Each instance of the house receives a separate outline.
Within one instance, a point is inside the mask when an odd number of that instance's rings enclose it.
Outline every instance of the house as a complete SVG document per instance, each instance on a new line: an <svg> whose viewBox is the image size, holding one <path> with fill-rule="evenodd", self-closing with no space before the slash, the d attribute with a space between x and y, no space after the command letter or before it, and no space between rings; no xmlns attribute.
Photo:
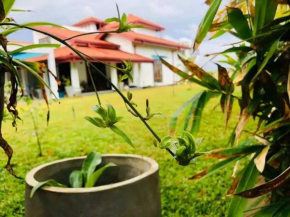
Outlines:
<svg viewBox="0 0 290 217"><path fill-rule="evenodd" d="M119 23L116 22L105 25L104 21L94 17L87 18L71 26L62 26L65 28L41 26L36 29L52 34L64 40L83 33L100 31L104 33L86 35L66 40L72 47L93 58L92 62L114 85L118 86L118 77L124 73L117 68L122 68L122 60L133 62L133 74L134 81L132 82L127 79L122 81L127 88L136 87L140 88L174 84L179 79L169 69L162 65L158 56L161 56L173 65L177 66L182 65L177 54L183 54L190 49L188 46L161 38L161 34L164 29L164 27L133 15L128 15L128 22L135 24L142 25L146 28L137 28L129 32L118 34L109 32L118 28ZM29 61L46 62L51 71L56 72L58 78L61 80L69 79L76 94L83 92L93 92L93 87L92 80L93 79L99 91L112 89L111 85L101 76L92 69L92 78L89 76L87 68L83 60L68 47L61 45L61 47L56 49L48 48L31 51L29 54L23 54L22 59ZM43 43L61 44L52 38L37 32L33 32L34 44ZM50 74L46 79L52 89L55 93L64 91L64 82L62 82L62 86L58 86L57 83ZM111 67L105 64L109 64L115 67ZM25 86L28 90L31 87Z"/></svg>

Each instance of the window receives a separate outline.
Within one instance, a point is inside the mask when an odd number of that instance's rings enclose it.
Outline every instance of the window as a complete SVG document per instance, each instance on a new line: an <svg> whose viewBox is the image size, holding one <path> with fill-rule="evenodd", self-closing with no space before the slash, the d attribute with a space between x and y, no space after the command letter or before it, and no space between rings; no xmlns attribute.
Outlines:
<svg viewBox="0 0 290 217"><path fill-rule="evenodd" d="M47 44L45 43L50 44L51 42L51 41L50 37L46 37L39 39L39 43L43 44Z"/></svg>
<svg viewBox="0 0 290 217"><path fill-rule="evenodd" d="M154 81L157 82L162 82L162 64L160 59L156 60L155 59L154 66Z"/></svg>

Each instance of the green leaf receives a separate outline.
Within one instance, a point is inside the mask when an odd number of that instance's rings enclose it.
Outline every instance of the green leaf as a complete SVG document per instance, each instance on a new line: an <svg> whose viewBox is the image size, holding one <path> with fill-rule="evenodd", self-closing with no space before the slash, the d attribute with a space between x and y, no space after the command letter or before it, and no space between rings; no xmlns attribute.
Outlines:
<svg viewBox="0 0 290 217"><path fill-rule="evenodd" d="M275 213L277 213L277 211L286 203L274 203L276 204L272 204L265 207L262 207L258 212L257 211L253 217L273 217L275 215L276 217Z"/></svg>
<svg viewBox="0 0 290 217"><path fill-rule="evenodd" d="M96 117L92 118L90 117L85 117L85 119L94 125L100 128L106 128L106 125L102 119Z"/></svg>
<svg viewBox="0 0 290 217"><path fill-rule="evenodd" d="M107 169L111 167L113 167L117 165L113 163L110 163L106 165L99 169L95 172L92 174L91 175L88 179L85 185L85 188L89 188L94 187L96 183L100 177L105 171Z"/></svg>
<svg viewBox="0 0 290 217"><path fill-rule="evenodd" d="M228 19L230 24L231 24L238 34L240 38L245 40L248 39L252 37L252 32L250 28L249 27L248 22L242 11L238 8L228 8Z"/></svg>
<svg viewBox="0 0 290 217"><path fill-rule="evenodd" d="M108 23L115 22L120 22L120 19L115 17L111 17L113 18L109 18L104 21L104 22L108 24Z"/></svg>
<svg viewBox="0 0 290 217"><path fill-rule="evenodd" d="M219 162L218 163L213 165L207 169L197 174L190 178L191 180L198 179L202 179L207 177L215 173L224 168L230 164L236 161L241 159L243 156L241 157L237 157L229 158Z"/></svg>
<svg viewBox="0 0 290 217"><path fill-rule="evenodd" d="M104 121L108 120L107 119L107 111L100 105L95 106L93 107L93 111L94 111L101 116Z"/></svg>
<svg viewBox="0 0 290 217"><path fill-rule="evenodd" d="M162 149L170 148L171 144L170 142L172 138L171 136L167 136L163 138L162 139L159 146L160 146L161 150Z"/></svg>
<svg viewBox="0 0 290 217"><path fill-rule="evenodd" d="M249 189L255 186L257 180L259 175L259 173L257 169L253 159L252 159L245 169L241 179L239 183L235 192L241 192L245 190ZM242 217L246 208L248 200L244 198L238 197L235 196L232 200L230 206L227 217Z"/></svg>
<svg viewBox="0 0 290 217"><path fill-rule="evenodd" d="M210 29L217 12L222 1L223 0L213 0L213 1L203 20L200 25L196 36L195 41L193 48L194 50L198 50L197 49L206 36Z"/></svg>
<svg viewBox="0 0 290 217"><path fill-rule="evenodd" d="M117 127L113 125L113 126L110 127L111 130L118 135L122 137L124 141L128 143L131 147L135 148L132 142L128 136L121 130Z"/></svg>
<svg viewBox="0 0 290 217"><path fill-rule="evenodd" d="M114 108L111 104L107 104L108 110L108 119L112 122L114 122L116 119L116 112Z"/></svg>
<svg viewBox="0 0 290 217"><path fill-rule="evenodd" d="M83 163L82 167L82 171L84 178L84 182L86 183L89 178L93 172L94 172L96 168L102 161L102 157L100 153L96 152L90 152L87 156Z"/></svg>
<svg viewBox="0 0 290 217"><path fill-rule="evenodd" d="M248 155L250 154L259 152L264 149L265 146L263 145L253 145L249 146L241 146L230 148L223 149L219 150L214 150L206 154L206 157L209 158L216 158L221 159L234 157Z"/></svg>
<svg viewBox="0 0 290 217"><path fill-rule="evenodd" d="M188 110L185 118L183 126L183 130L187 130L187 129L189 125L190 120L194 113L194 110L196 107L198 100L194 100L191 104L191 105ZM200 95L200 93L197 98L199 99Z"/></svg>
<svg viewBox="0 0 290 217"><path fill-rule="evenodd" d="M188 141L188 149L191 154L195 153L197 148L197 145L195 139L192 134L186 131L185 130L182 134L182 136L186 138Z"/></svg>
<svg viewBox="0 0 290 217"><path fill-rule="evenodd" d="M222 52L216 53L207 54L206 56L215 55L223 54L232 53L244 53L248 52L253 51L253 48L245 46L241 46L239 47L232 47L227 49Z"/></svg>
<svg viewBox="0 0 290 217"><path fill-rule="evenodd" d="M12 9L11 12L31 12L31 10L17 9Z"/></svg>
<svg viewBox="0 0 290 217"><path fill-rule="evenodd" d="M266 56L265 57L264 59L263 57L263 61L257 73L254 78L255 78L261 73L268 63L269 61L272 57L277 49L278 43L279 43L279 39L275 41L270 48Z"/></svg>
<svg viewBox="0 0 290 217"><path fill-rule="evenodd" d="M72 188L79 188L83 187L83 174L81 170L77 170L75 171L74 171L70 174L69 181Z"/></svg>
<svg viewBox="0 0 290 217"><path fill-rule="evenodd" d="M121 19L120 28L122 26L123 27L127 26L127 16L124 12Z"/></svg>
<svg viewBox="0 0 290 217"><path fill-rule="evenodd" d="M27 23L19 24L19 25L27 27L44 26L52 26L60 28L64 28L63 26L48 22L31 22ZM6 36L7 36L19 30L20 30L24 29L20 27L12 27L0 33L2 34Z"/></svg>
<svg viewBox="0 0 290 217"><path fill-rule="evenodd" d="M200 127L202 115L204 109L206 105L211 98L216 95L217 94L215 94L211 92L204 91L201 95L198 101L194 114L193 123L190 132L191 134L196 135L198 132Z"/></svg>
<svg viewBox="0 0 290 217"><path fill-rule="evenodd" d="M15 3L15 0L1 0L3 4L5 15L3 19L0 21L2 21L7 17L10 12L12 8ZM2 14L1 17L2 19Z"/></svg>
<svg viewBox="0 0 290 217"><path fill-rule="evenodd" d="M24 46L15 50L14 50L8 53L11 55L19 53L24 51L33 49L38 48L59 48L60 46L60 44L34 44L32 45Z"/></svg>
<svg viewBox="0 0 290 217"><path fill-rule="evenodd" d="M185 109L188 108L189 105L196 102L196 99L198 99L202 93L202 92L196 95L191 99L182 105L178 110L178 111L175 112L171 118L170 123L170 132L173 133L175 132L177 124L178 118Z"/></svg>
<svg viewBox="0 0 290 217"><path fill-rule="evenodd" d="M30 198L32 198L37 190L42 188L46 186L58 187L63 188L67 188L67 186L59 183L56 181L52 179L48 180L43 182L41 182L35 186L33 188L31 191Z"/></svg>
<svg viewBox="0 0 290 217"><path fill-rule="evenodd" d="M255 16L253 30L253 36L257 36L262 28L273 20L275 16L277 8L277 0L256 0L255 3Z"/></svg>
<svg viewBox="0 0 290 217"><path fill-rule="evenodd" d="M287 203L279 210L278 210L274 217L290 217L290 208L289 203Z"/></svg>

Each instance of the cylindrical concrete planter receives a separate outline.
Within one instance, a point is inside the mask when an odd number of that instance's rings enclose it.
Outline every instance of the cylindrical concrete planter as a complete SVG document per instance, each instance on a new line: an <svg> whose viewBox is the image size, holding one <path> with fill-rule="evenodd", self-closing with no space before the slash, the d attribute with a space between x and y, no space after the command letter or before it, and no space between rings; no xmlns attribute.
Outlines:
<svg viewBox="0 0 290 217"><path fill-rule="evenodd" d="M46 187L37 191L31 200L30 195L32 187L43 181L50 179L54 179L60 183L68 185L69 175L73 170L81 169L84 157L66 159L42 165L30 171L26 177L26 190L25 213L26 217L161 217L161 210L159 184L158 164L153 160L146 157L134 155L103 155L101 166L110 162L114 163L118 166L107 169L101 177L94 188L66 188Z"/></svg>

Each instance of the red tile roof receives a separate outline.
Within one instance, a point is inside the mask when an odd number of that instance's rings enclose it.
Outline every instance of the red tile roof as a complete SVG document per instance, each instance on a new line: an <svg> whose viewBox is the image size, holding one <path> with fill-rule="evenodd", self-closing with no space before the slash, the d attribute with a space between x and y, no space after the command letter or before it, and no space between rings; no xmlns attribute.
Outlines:
<svg viewBox="0 0 290 217"><path fill-rule="evenodd" d="M99 23L101 24L105 24L103 20L93 17L88 17L90 18L87 18L78 22L73 25L73 26L77 26L80 27L85 25L94 23L95 24Z"/></svg>
<svg viewBox="0 0 290 217"><path fill-rule="evenodd" d="M69 40L69 42L73 44L76 43L86 43L97 47L101 47L111 49L109 48L115 49L119 48L119 45L118 45L101 40L97 39L95 34L91 34L93 35L87 35L79 37ZM74 36L84 33L85 32L82 32L74 31L62 28L54 27L38 26L40 27L34 27L37 29L54 35L62 39L66 39L71 37Z"/></svg>
<svg viewBox="0 0 290 217"><path fill-rule="evenodd" d="M165 28L159 25L154 23L141 18L134 15L130 14L127 18L128 23L136 24L145 26L145 27L153 29L157 31L161 31L165 29ZM102 28L100 29L101 31L114 30L118 29L119 23L115 22L116 23L111 23L106 25Z"/></svg>
<svg viewBox="0 0 290 217"><path fill-rule="evenodd" d="M154 60L138 55L136 55L128 53L118 50L106 49L102 49L90 47L85 47L73 46L81 52L94 58L102 61L115 62L121 62L122 60L126 60L126 61L130 60L133 62L154 62ZM54 50L54 53L56 61L67 62L74 60L81 60L78 55L73 52L72 50L67 47L62 47ZM44 55L39 57L28 59L27 60L27 61L36 62L46 61L48 57L48 55Z"/></svg>

